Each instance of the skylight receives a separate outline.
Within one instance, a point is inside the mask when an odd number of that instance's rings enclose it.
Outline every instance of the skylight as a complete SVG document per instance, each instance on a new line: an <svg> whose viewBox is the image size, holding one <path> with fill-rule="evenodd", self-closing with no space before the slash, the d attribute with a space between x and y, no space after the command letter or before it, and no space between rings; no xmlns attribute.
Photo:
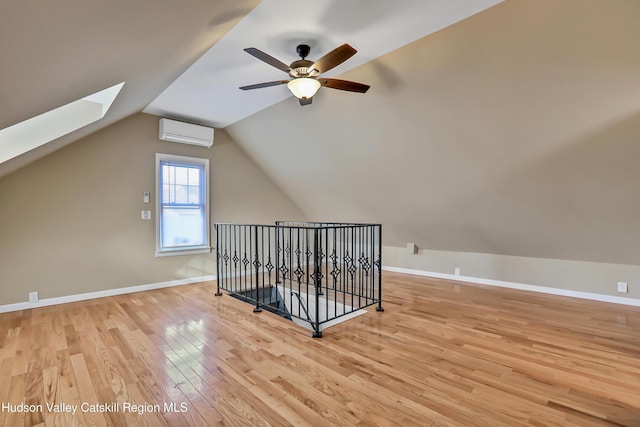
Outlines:
<svg viewBox="0 0 640 427"><path fill-rule="evenodd" d="M88 96L8 127L0 131L0 163L4 162L36 148L103 118L119 93L125 82L123 82Z"/></svg>

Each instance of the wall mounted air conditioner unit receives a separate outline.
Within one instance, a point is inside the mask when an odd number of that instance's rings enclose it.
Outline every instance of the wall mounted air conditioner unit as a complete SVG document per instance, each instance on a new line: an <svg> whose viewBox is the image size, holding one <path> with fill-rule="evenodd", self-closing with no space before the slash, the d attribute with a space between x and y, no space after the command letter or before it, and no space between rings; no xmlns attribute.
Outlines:
<svg viewBox="0 0 640 427"><path fill-rule="evenodd" d="M209 127L203 126L162 118L159 122L159 139L161 140L182 143L208 147L212 146L214 138L214 129Z"/></svg>

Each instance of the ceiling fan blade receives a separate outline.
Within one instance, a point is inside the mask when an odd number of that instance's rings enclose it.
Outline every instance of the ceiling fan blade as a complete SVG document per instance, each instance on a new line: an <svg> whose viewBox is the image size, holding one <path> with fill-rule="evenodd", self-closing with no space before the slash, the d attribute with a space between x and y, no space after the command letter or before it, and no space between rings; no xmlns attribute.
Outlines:
<svg viewBox="0 0 640 427"><path fill-rule="evenodd" d="M253 47L250 48L245 48L244 51L259 59L268 64L283 71L288 73L292 69L286 64L258 49Z"/></svg>
<svg viewBox="0 0 640 427"><path fill-rule="evenodd" d="M325 78L319 78L318 80L321 84L323 86L335 89L353 92L366 93L370 86L364 84L351 81L337 79Z"/></svg>
<svg viewBox="0 0 640 427"><path fill-rule="evenodd" d="M354 48L347 44L343 44L330 52L326 54L313 64L309 69L310 71L315 69L319 73L323 73L339 65L351 57L357 52Z"/></svg>
<svg viewBox="0 0 640 427"><path fill-rule="evenodd" d="M261 88L285 84L289 82L289 80L277 80L279 81L274 81L256 84L239 87L239 89L246 90L258 89Z"/></svg>
<svg viewBox="0 0 640 427"><path fill-rule="evenodd" d="M312 98L300 99L299 98L299 102L301 106L309 105L312 104L312 99L314 98L310 97Z"/></svg>

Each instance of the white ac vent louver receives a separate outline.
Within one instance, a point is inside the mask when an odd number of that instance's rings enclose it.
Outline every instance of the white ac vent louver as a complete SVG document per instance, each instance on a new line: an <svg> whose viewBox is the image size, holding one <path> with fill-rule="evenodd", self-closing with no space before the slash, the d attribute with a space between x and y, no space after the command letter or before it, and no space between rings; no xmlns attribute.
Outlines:
<svg viewBox="0 0 640 427"><path fill-rule="evenodd" d="M166 141L189 144L207 147L211 147L214 139L214 129L209 127L198 125L162 118L159 122L159 139Z"/></svg>

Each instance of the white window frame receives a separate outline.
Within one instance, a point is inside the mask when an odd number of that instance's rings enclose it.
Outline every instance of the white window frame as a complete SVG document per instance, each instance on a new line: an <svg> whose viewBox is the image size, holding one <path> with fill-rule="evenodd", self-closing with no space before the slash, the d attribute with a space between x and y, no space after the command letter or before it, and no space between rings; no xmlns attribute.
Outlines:
<svg viewBox="0 0 640 427"><path fill-rule="evenodd" d="M210 238L210 211L209 188L209 159L182 156L159 153L156 153L156 253L156 257L181 255L186 255L207 253L211 253ZM161 204L162 196L162 186L160 181L161 173L161 161L172 161L189 164L200 165L204 166L204 185L203 194L205 209L204 233L206 242L202 245L192 246L186 246L178 248L174 247L163 248L161 236L162 228L162 208Z"/></svg>

